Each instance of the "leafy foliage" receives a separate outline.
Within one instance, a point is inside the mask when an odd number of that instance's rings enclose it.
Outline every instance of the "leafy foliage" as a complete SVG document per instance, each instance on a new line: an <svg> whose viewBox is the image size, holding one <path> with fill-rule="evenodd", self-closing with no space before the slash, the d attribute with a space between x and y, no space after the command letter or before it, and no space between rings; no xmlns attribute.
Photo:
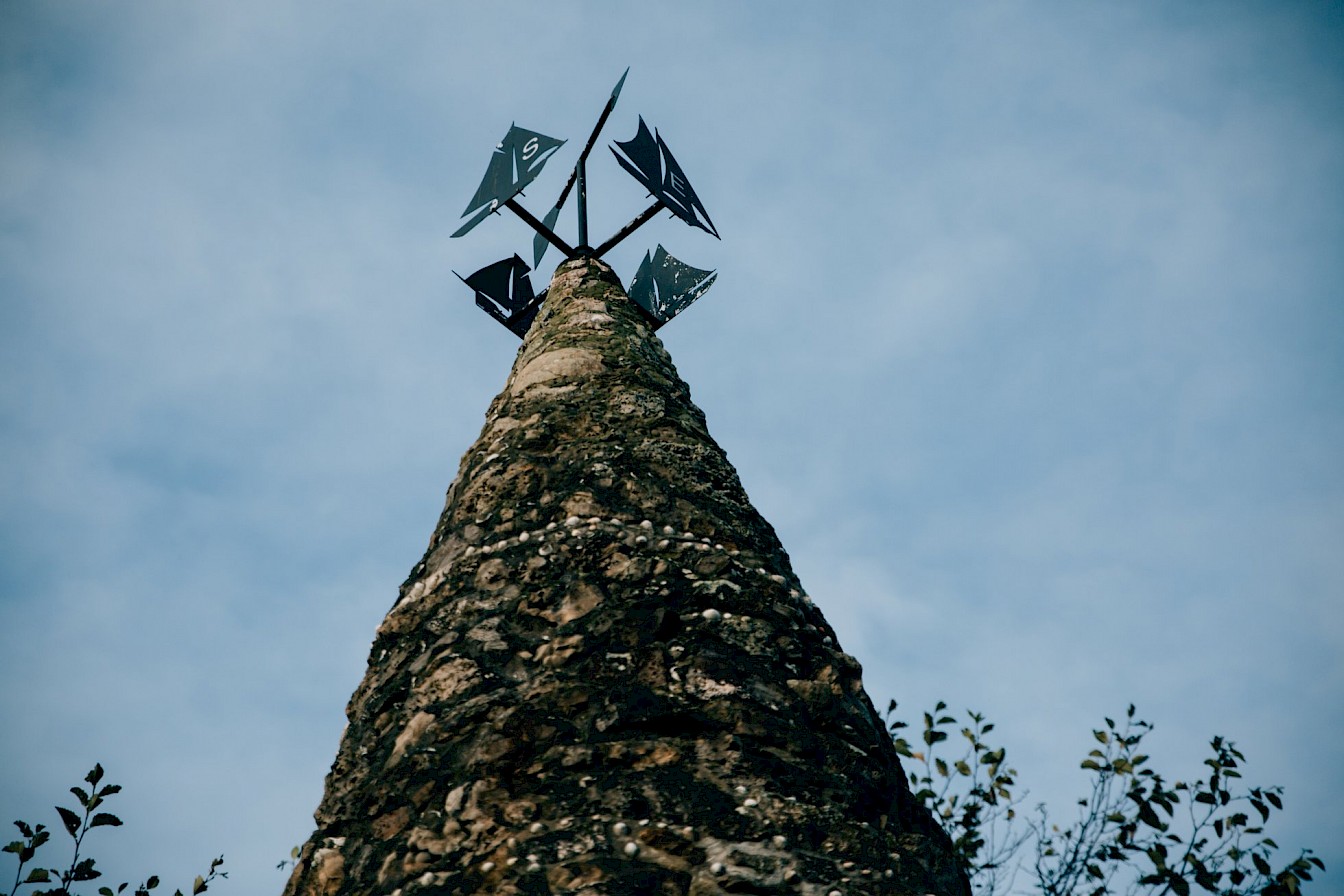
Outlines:
<svg viewBox="0 0 1344 896"><path fill-rule="evenodd" d="M81 857L85 837L93 828L122 826L122 821L110 812L98 811L107 798L121 792L121 786L113 784L101 785L105 772L99 763L84 778L89 788L75 786L70 789L83 813L59 805L55 807L63 828L73 842L73 852L68 866L64 869L36 866L29 868L26 877L23 872L50 838L50 831L42 824L31 825L21 820L13 822L23 837L4 846L2 850L19 857L14 882L8 896L16 896L23 887L34 886L25 896L76 896L73 886L102 877L93 857ZM192 896L207 892L209 884L219 878L227 878L227 872L219 871L224 859L221 855L212 862L207 873L196 877L191 889ZM133 891L133 896L149 896L160 884L158 876L150 876ZM114 889L105 885L97 889L98 896L121 896L130 884L123 882ZM51 885L45 889L35 889L39 885ZM182 896L182 890L177 890L173 896Z"/></svg>
<svg viewBox="0 0 1344 896"><path fill-rule="evenodd" d="M898 704L892 700L888 712L888 724L898 753L923 764L908 775L915 796L929 808L952 837L956 853L971 878L974 892L987 895L1011 889L1016 869L1013 859L1031 834L1015 825L1022 796L1013 794L1017 772L1006 764L1006 750L991 748L984 739L996 727L979 713L967 712L967 724L959 729L960 740L951 741L947 726L956 730L957 720L947 713L947 704L940 702L923 717L922 750L914 750L900 732L909 724L890 719ZM960 746L959 755L943 757L950 743Z"/></svg>
<svg viewBox="0 0 1344 896"><path fill-rule="evenodd" d="M898 704L891 700L886 717L898 754L917 763L908 772L911 788L949 834L978 896L1012 892L1017 874L1030 858L1031 890L1050 896L1190 896L1193 887L1222 896L1295 896L1323 863L1307 849L1276 869L1277 843L1264 832L1271 814L1283 808L1281 787L1249 787L1241 784L1242 753L1221 736L1212 738L1205 778L1170 783L1150 768L1141 743L1153 727L1137 717L1131 704L1121 725L1107 717L1104 728L1092 732L1097 745L1080 764L1090 775L1090 793L1079 801L1075 821L1062 825L1051 821L1044 806L1025 819L1016 809L1027 794L1017 789L1016 771L1005 765L1005 749L991 747L984 738L995 727L970 710L962 726L942 702L923 716L920 750L902 734L909 724L892 718ZM960 740L948 734L959 729Z"/></svg>

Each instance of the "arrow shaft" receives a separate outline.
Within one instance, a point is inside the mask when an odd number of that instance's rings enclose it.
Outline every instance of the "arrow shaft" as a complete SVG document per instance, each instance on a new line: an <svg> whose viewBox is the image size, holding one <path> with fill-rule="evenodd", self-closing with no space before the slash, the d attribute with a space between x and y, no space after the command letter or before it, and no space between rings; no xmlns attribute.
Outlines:
<svg viewBox="0 0 1344 896"><path fill-rule="evenodd" d="M511 198L504 205L514 213L551 244L561 251L569 259L577 256L576 250L560 238L544 224L519 204L516 200Z"/></svg>
<svg viewBox="0 0 1344 896"><path fill-rule="evenodd" d="M592 257L599 258L629 236L661 210L666 207L661 200L656 200L653 204L610 238L593 251Z"/></svg>
<svg viewBox="0 0 1344 896"><path fill-rule="evenodd" d="M609 98L595 125L575 167L572 171L555 204L555 208L561 208L580 175L580 170L594 147L604 126L613 110L618 98L620 87L626 78L624 74L618 87Z"/></svg>
<svg viewBox="0 0 1344 896"><path fill-rule="evenodd" d="M604 126L613 110L616 103L617 97L613 95L608 101L603 110L585 146L580 155L580 160L586 160L594 147Z"/></svg>

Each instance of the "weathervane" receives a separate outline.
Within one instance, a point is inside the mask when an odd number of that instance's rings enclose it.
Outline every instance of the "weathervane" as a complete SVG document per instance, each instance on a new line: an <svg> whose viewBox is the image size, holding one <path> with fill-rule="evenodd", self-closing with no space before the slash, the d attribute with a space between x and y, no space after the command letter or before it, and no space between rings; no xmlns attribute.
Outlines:
<svg viewBox="0 0 1344 896"><path fill-rule="evenodd" d="M476 304L521 338L527 334L546 293L535 294L528 273L540 263L549 245L557 248L568 258L600 258L663 209L718 238L718 232L660 133L651 132L640 116L636 135L627 142L615 141L611 149L616 161L647 190L654 203L594 249L588 242L586 161L616 103L629 69L615 86L559 196L543 220L538 220L516 200L540 173L544 165L565 142L512 124L493 154L483 179L462 216L469 219L451 236L461 237L504 206L535 230L532 267L518 255L493 263L461 279L474 291ZM656 330L704 294L718 275L683 264L659 245L654 253L647 252L629 288L629 296ZM577 185L577 245L572 246L558 236L554 229L570 192Z"/></svg>

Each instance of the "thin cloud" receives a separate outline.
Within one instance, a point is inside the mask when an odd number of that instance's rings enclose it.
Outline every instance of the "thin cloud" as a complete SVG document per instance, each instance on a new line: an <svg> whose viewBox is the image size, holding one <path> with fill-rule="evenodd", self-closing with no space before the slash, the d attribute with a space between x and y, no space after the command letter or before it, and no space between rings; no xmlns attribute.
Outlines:
<svg viewBox="0 0 1344 896"><path fill-rule="evenodd" d="M857 19L801 2L759 10L690 3L661 31L626 4L586 3L583 15L527 4L488 8L235 5L5 8L0 37L0 498L0 640L8 727L0 800L15 818L38 815L97 759L127 788L111 871L187 881L223 850L236 892L280 890L275 864L306 834L373 631L426 542L450 481L513 357L517 340L480 315L454 277L529 245L527 228L501 216L467 240L448 240L492 143L512 119L575 143L624 67L635 63L607 137L627 138L639 112L666 135L725 237L721 244L661 218L640 235L721 276L713 291L662 334L759 508L778 529L806 586L864 666L868 693L912 713L937 699L988 711L1036 795L1066 809L1090 727L1133 700L1159 725L1155 753L1192 775L1207 736L1224 732L1245 747L1258 781L1289 786L1281 843L1314 845L1334 867L1344 838L1328 795L1342 789L1326 746L1339 731L1344 636L1335 606L1344 581L1344 421L1338 411L1343 160L1338 17L1326 11L1115 8L886 9ZM642 208L643 195L620 171L593 166L593 220L613 230ZM573 155L559 156L527 196L528 207L547 204ZM627 278L645 247L632 240L612 260Z"/></svg>

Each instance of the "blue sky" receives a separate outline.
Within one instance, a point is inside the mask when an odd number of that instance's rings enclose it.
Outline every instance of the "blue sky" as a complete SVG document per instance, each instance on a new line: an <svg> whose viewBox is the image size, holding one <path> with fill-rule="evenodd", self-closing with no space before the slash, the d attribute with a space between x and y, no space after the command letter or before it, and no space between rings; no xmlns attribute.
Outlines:
<svg viewBox="0 0 1344 896"><path fill-rule="evenodd" d="M123 785L121 828L93 844L118 880L156 872L178 886L224 852L233 893L279 892L278 861L306 835L373 632L429 537L450 480L512 362L517 340L478 311L455 276L531 246L525 227L502 217L449 241L493 146L511 123L570 140L523 201L544 211L621 71L632 69L605 140L629 139L639 113L668 140L724 238L722 243L663 216L609 256L624 278L658 241L688 263L721 271L713 290L660 333L759 509L774 523L809 591L863 665L869 694L916 712L939 699L988 713L1033 796L1068 814L1092 728L1133 701L1154 724L1153 761L1172 778L1196 774L1209 736L1223 733L1248 753L1250 780L1287 787L1279 842L1314 847L1333 869L1314 893L1342 893L1344 655L1344 8L1340 3L927 4L697 3L7 3L0 5L0 547L0 817L56 822L49 806L97 760ZM643 191L600 150L591 166L591 227L605 237L644 207Z"/></svg>

